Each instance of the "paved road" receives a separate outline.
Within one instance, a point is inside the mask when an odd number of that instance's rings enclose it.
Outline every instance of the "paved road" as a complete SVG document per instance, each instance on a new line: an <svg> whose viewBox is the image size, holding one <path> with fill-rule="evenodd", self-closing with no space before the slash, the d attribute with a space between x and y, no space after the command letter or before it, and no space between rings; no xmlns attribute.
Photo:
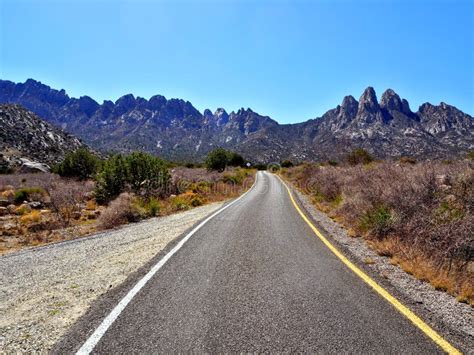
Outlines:
<svg viewBox="0 0 474 355"><path fill-rule="evenodd" d="M134 298L104 335L94 349L94 353L207 352L270 352L435 353L440 352L439 348L418 329L373 291L331 253L313 233L294 208L284 187L274 175L260 172L254 188L240 200L204 225L155 275Z"/></svg>

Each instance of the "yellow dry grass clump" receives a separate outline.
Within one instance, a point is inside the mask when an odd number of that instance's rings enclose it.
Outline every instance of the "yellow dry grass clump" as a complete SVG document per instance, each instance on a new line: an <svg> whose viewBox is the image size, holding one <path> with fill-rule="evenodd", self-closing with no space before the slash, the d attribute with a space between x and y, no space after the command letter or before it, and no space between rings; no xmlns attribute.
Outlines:
<svg viewBox="0 0 474 355"><path fill-rule="evenodd" d="M31 224L32 223L36 223L40 222L41 218L41 214L40 212L36 210L32 210L32 211L28 213L21 216L20 218L20 222L25 225Z"/></svg>

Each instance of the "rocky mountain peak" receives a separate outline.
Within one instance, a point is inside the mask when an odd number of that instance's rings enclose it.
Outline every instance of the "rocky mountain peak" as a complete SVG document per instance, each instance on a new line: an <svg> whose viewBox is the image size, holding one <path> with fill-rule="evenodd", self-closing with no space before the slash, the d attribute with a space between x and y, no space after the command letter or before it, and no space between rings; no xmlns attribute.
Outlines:
<svg viewBox="0 0 474 355"><path fill-rule="evenodd" d="M160 110L163 105L165 105L166 101L167 101L165 97L161 95L155 95L151 97L148 102L151 110L156 110L156 111Z"/></svg>
<svg viewBox="0 0 474 355"><path fill-rule="evenodd" d="M383 94L380 103L380 107L385 109L389 111L402 111L403 109L403 104L401 99L398 94L397 94L391 89L387 89Z"/></svg>
<svg viewBox="0 0 474 355"><path fill-rule="evenodd" d="M369 87L364 90L364 91L362 95L359 100L358 114L363 114L365 110L366 111L370 113L374 113L378 111L379 111L380 108L377 99L375 91L373 87Z"/></svg>
<svg viewBox="0 0 474 355"><path fill-rule="evenodd" d="M86 113L87 116L92 116L93 114L100 106L97 102L88 96L81 96L78 100L80 110Z"/></svg>
<svg viewBox="0 0 474 355"><path fill-rule="evenodd" d="M128 94L124 95L115 101L115 105L120 105L127 106L135 103L135 98L133 94Z"/></svg>
<svg viewBox="0 0 474 355"><path fill-rule="evenodd" d="M341 107L342 112L348 115L353 116L357 113L359 104L355 99L353 96L349 95L345 96L342 102Z"/></svg>
<svg viewBox="0 0 474 355"><path fill-rule="evenodd" d="M123 96L116 100L115 105L115 112L119 115L129 111L135 107L136 101L135 103L135 98L133 94L128 94Z"/></svg>
<svg viewBox="0 0 474 355"><path fill-rule="evenodd" d="M214 116L216 120L217 125L220 126L224 125L228 122L229 118L229 116L225 109L221 108L217 108L214 114Z"/></svg>

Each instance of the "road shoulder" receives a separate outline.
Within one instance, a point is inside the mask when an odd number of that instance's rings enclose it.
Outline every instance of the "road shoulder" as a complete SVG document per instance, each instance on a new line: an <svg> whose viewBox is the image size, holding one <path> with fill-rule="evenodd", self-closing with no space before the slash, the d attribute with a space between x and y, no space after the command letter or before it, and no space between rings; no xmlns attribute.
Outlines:
<svg viewBox="0 0 474 355"><path fill-rule="evenodd" d="M96 306L104 298L112 307L116 304L128 284L141 275L150 263L159 258L196 224L221 207L224 203L214 203L181 213L159 218L155 218L89 237L43 247L30 249L0 257L0 270L2 277L0 288L1 299L0 308L0 347L8 353L21 352L41 352L50 350L53 346L81 316L95 312L92 320L100 321L108 310L103 303L101 309Z"/></svg>
<svg viewBox="0 0 474 355"><path fill-rule="evenodd" d="M391 264L388 258L380 256L374 251L368 247L363 239L350 237L344 228L325 214L315 208L307 196L303 194L286 181L290 187L297 202L306 215L343 254L368 274L378 283L412 310L426 322L460 349L468 351L474 349L474 327L472 322L474 315L474 309L466 304L458 302L455 298L444 292L435 290L429 283L423 282L406 273L397 266Z"/></svg>

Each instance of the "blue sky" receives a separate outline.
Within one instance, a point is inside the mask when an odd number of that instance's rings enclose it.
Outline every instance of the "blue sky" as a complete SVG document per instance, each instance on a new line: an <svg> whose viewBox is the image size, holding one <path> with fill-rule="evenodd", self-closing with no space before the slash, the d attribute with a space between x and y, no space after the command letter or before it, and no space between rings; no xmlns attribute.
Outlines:
<svg viewBox="0 0 474 355"><path fill-rule="evenodd" d="M91 1L61 0L0 0L0 78L20 82L32 77L58 89L63 88L72 96L88 95L100 102L104 99L115 99L129 92L147 98L157 94L189 100L199 109L223 107L229 111L247 107L284 123L301 121L319 116L342 101L344 95L351 94L358 99L364 88L370 85L375 88L379 97L386 88L391 88L409 101L413 110L426 101L437 104L442 101L452 104L472 115L474 110L474 1L376 0L356 1L342 0L285 1L281 0L217 1L178 0L170 1L133 0L125 1L101 0Z"/></svg>

